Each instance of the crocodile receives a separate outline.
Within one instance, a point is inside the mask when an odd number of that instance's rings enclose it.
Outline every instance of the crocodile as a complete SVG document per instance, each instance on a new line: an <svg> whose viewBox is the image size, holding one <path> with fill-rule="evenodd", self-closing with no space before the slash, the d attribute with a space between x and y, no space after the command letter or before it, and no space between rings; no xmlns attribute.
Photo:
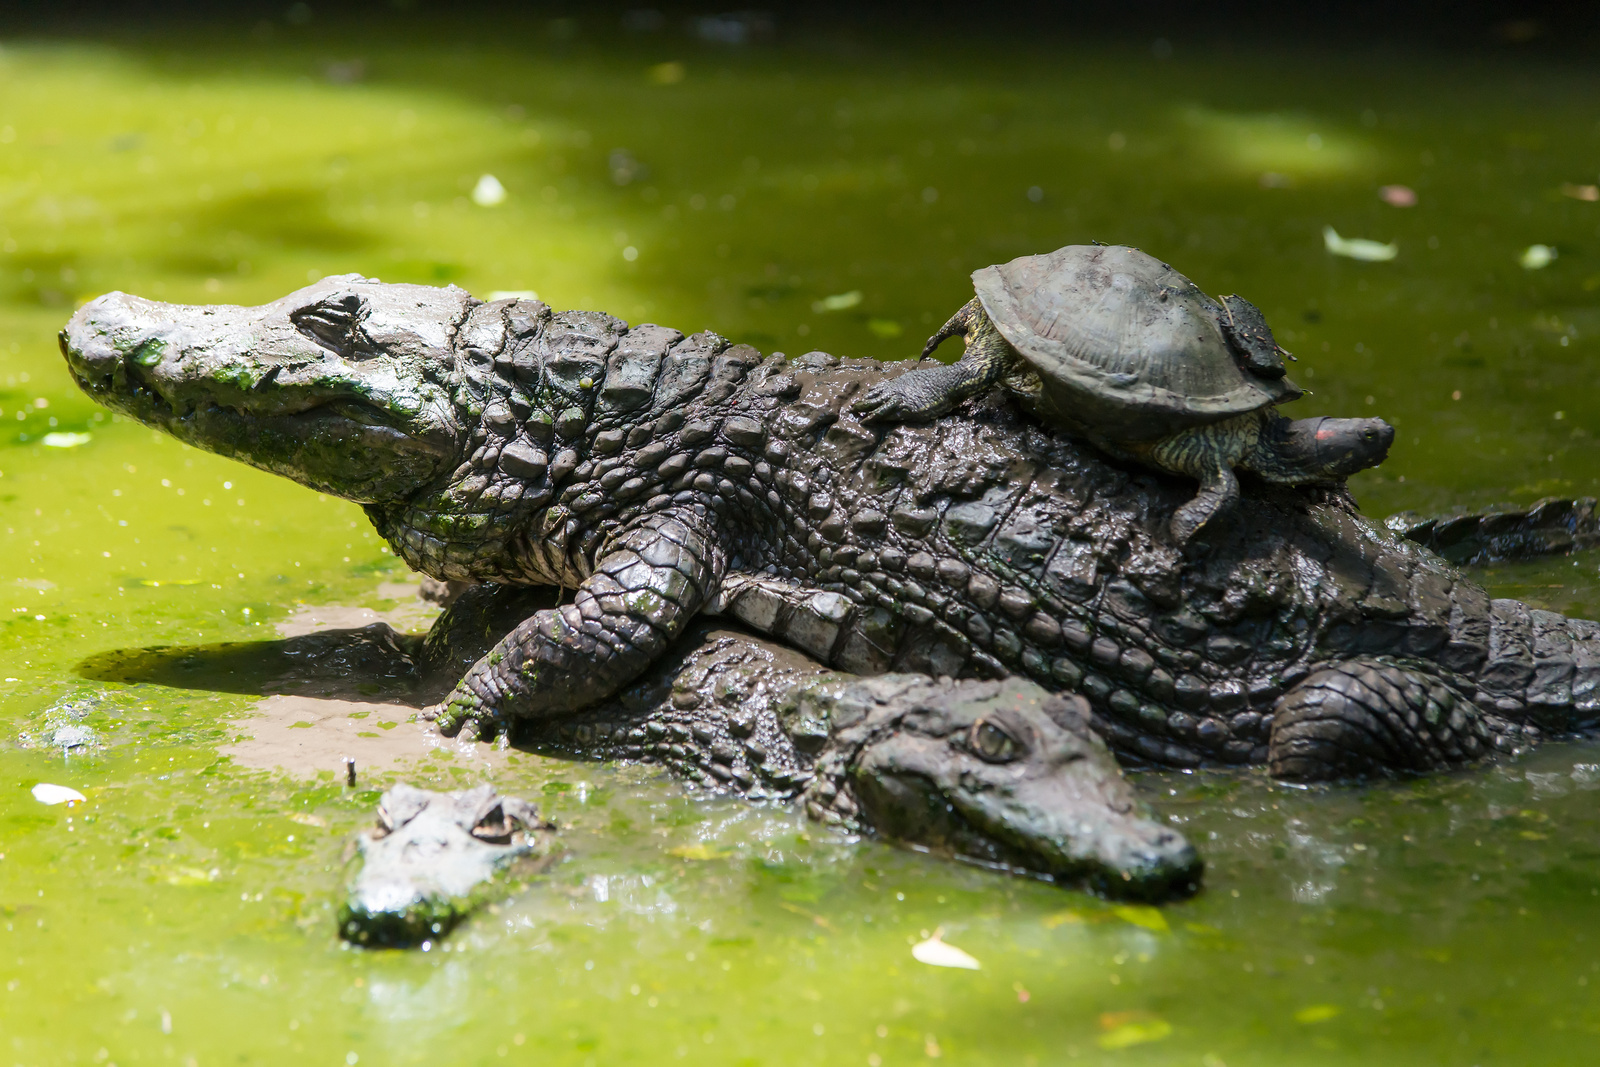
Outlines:
<svg viewBox="0 0 1600 1067"><path fill-rule="evenodd" d="M443 936L468 915L495 884L497 877L519 867L528 875L545 866L558 854L552 846L552 825L539 819L534 806L519 798L500 796L491 784L445 794L401 784L388 789L380 798L376 828L355 838L360 860L338 913L338 929L342 938L359 945L409 947Z"/></svg>
<svg viewBox="0 0 1600 1067"><path fill-rule="evenodd" d="M698 614L724 614L849 673L996 679L1017 676L1087 699L1093 729L1122 757L1172 767L1263 764L1278 778L1307 781L1450 768L1600 723L1600 625L1492 597L1444 559L1363 517L1347 491L1247 484L1239 511L1187 552L1162 533L1190 489L1161 474L1130 468L988 393L933 421L887 427L864 424L848 410L852 397L918 364L761 352L704 330L695 334L517 299L481 302L459 288L390 284L344 274L258 307L172 305L114 292L85 304L61 333L61 349L77 382L96 401L184 440L359 503L402 560L437 579L557 587L564 603L532 613L471 667L434 713L443 732L488 739L518 720L565 720L638 678Z"/></svg>
<svg viewBox="0 0 1600 1067"><path fill-rule="evenodd" d="M1384 521L1387 528L1434 551L1455 564L1473 565L1567 554L1600 546L1600 516L1596 515L1598 501L1592 497L1563 498L1547 497L1523 507L1507 504L1471 511L1462 509L1441 515L1426 516L1412 510L1391 515Z"/></svg>
<svg viewBox="0 0 1600 1067"><path fill-rule="evenodd" d="M1204 866L1185 837L1151 816L1090 724L1087 704L1081 697L1054 693L1024 678L951 680L909 672L859 677L827 668L816 659L713 618L701 618L641 676L610 697L568 716L525 721L516 732L518 747L564 757L656 762L709 791L798 805L812 818L845 831L1122 898L1165 900L1197 890ZM424 675L448 677L473 660L540 597L523 587L481 584L452 601L413 657Z"/></svg>

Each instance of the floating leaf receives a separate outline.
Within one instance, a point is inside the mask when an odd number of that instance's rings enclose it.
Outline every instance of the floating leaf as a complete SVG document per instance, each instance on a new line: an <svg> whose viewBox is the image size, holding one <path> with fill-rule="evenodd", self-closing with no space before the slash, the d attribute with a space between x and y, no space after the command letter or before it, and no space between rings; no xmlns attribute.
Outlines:
<svg viewBox="0 0 1600 1067"><path fill-rule="evenodd" d="M1381 199L1392 206L1404 208L1408 208L1416 206L1418 198L1414 190L1407 186L1399 184L1392 184L1381 187L1379 191Z"/></svg>
<svg viewBox="0 0 1600 1067"><path fill-rule="evenodd" d="M812 310L817 313L833 312L847 310L862 304L863 294L860 290L853 290L848 292L826 296L812 304Z"/></svg>
<svg viewBox="0 0 1600 1067"><path fill-rule="evenodd" d="M836 933L836 927L824 917L792 903L785 901L780 901L778 906L782 909L807 918L820 927Z"/></svg>
<svg viewBox="0 0 1600 1067"><path fill-rule="evenodd" d="M959 969L978 970L982 967L978 960L960 948L946 943L942 940L941 933L936 931L934 936L913 946L912 955L918 961L931 966Z"/></svg>
<svg viewBox="0 0 1600 1067"><path fill-rule="evenodd" d="M1119 905L1113 909L1114 913L1127 923L1160 933L1165 933L1171 930L1165 917L1159 909L1146 905Z"/></svg>
<svg viewBox="0 0 1600 1067"><path fill-rule="evenodd" d="M486 173L480 176L471 194L472 201L480 206L487 207L494 206L504 202L507 197L507 192L503 185L494 175Z"/></svg>
<svg viewBox="0 0 1600 1067"><path fill-rule="evenodd" d="M1069 909L1048 915L1042 922L1047 929L1053 929L1064 924L1080 924L1086 921L1083 915L1076 911Z"/></svg>
<svg viewBox="0 0 1600 1067"><path fill-rule="evenodd" d="M44 435L40 442L45 446L56 448L72 448L87 444L93 439L90 433L52 432Z"/></svg>
<svg viewBox="0 0 1600 1067"><path fill-rule="evenodd" d="M1545 268L1556 259L1558 254L1556 249L1550 246L1542 244L1534 244L1525 249L1519 257L1519 263L1525 270L1536 270Z"/></svg>
<svg viewBox="0 0 1600 1067"><path fill-rule="evenodd" d="M1331 254L1366 262L1382 262L1395 259L1398 254L1398 245L1393 243L1386 244L1363 238L1343 238L1330 226L1325 226L1323 232L1326 250Z"/></svg>
<svg viewBox="0 0 1600 1067"><path fill-rule="evenodd" d="M326 827L327 823L325 818L309 813L296 812L286 815L289 820L300 824L315 827Z"/></svg>
<svg viewBox="0 0 1600 1067"><path fill-rule="evenodd" d="M686 74L686 67L684 63L677 61L670 61L654 65L647 69L647 75L650 81L659 85L672 85L683 81Z"/></svg>
<svg viewBox="0 0 1600 1067"><path fill-rule="evenodd" d="M85 803L87 799L83 794L72 788L60 785L44 783L34 785L31 791L34 798L41 803L48 805Z"/></svg>
<svg viewBox="0 0 1600 1067"><path fill-rule="evenodd" d="M683 859L697 861L702 861L718 859L726 857L729 853L725 851L715 850L704 844L695 844L674 847L667 850L668 854Z"/></svg>
<svg viewBox="0 0 1600 1067"><path fill-rule="evenodd" d="M214 881L219 872L215 869L208 871L190 867L175 867L165 874L164 879L168 884L176 886L189 886L205 884Z"/></svg>
<svg viewBox="0 0 1600 1067"><path fill-rule="evenodd" d="M1319 1004L1306 1007L1294 1013L1294 1021L1303 1024L1313 1024L1322 1022L1335 1017L1342 1013L1342 1008L1329 1004Z"/></svg>
<svg viewBox="0 0 1600 1067"><path fill-rule="evenodd" d="M1164 1019L1142 1013L1129 1012L1125 1013L1108 1013L1101 1016L1101 1025L1106 1031L1096 1040L1099 1047L1108 1050L1116 1050L1164 1039L1172 1033L1172 1025Z"/></svg>
<svg viewBox="0 0 1600 1067"><path fill-rule="evenodd" d="M900 323L894 320L877 318L873 318L868 321L867 325L870 332L880 339L892 339L901 336L903 332L903 328Z"/></svg>

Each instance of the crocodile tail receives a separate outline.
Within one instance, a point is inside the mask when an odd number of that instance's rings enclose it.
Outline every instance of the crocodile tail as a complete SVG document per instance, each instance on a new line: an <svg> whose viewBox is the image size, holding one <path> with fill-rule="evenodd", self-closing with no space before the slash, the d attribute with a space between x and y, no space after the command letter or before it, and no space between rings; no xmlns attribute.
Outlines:
<svg viewBox="0 0 1600 1067"><path fill-rule="evenodd" d="M1525 508L1493 507L1478 511L1427 517L1414 512L1404 512L1388 517L1385 525L1391 530L1434 551L1453 563L1464 565L1565 554L1600 545L1600 518L1595 497L1545 498Z"/></svg>
<svg viewBox="0 0 1600 1067"><path fill-rule="evenodd" d="M1507 598L1489 602L1486 655L1476 674L1477 690L1473 700L1481 707L1533 727L1547 735L1562 736L1600 728L1600 623L1574 619Z"/></svg>
<svg viewBox="0 0 1600 1067"><path fill-rule="evenodd" d="M926 359L946 340L954 336L963 336L968 333L972 320L973 312L982 310L979 300L975 297L960 309L934 334L927 341L921 353L921 358Z"/></svg>
<svg viewBox="0 0 1600 1067"><path fill-rule="evenodd" d="M1529 614L1532 625L1534 674L1527 691L1531 721L1553 734L1568 734L1592 731L1600 727L1600 622L1570 618L1530 608Z"/></svg>

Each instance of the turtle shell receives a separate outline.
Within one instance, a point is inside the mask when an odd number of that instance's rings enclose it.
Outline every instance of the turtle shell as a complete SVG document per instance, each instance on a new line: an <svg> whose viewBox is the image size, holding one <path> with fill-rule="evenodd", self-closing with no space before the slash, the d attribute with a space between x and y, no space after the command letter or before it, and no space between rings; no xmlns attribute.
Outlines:
<svg viewBox="0 0 1600 1067"><path fill-rule="evenodd" d="M1106 440L1134 442L1153 440L1184 428L1225 420L1304 395L1289 379L1252 373L1244 363L1249 353L1235 351L1222 333L1227 313L1181 273L1139 250L1123 246L1078 245L981 269L972 275L976 292L992 323L1040 377L1039 408Z"/></svg>

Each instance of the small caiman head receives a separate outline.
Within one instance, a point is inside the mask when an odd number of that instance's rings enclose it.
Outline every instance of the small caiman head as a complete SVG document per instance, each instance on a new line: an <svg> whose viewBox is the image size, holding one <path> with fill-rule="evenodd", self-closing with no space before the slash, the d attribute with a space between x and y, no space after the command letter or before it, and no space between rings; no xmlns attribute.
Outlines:
<svg viewBox="0 0 1600 1067"><path fill-rule="evenodd" d="M477 302L462 289L379 283L355 274L326 278L276 301L256 307L174 305L113 291L81 307L59 335L60 347L79 386L98 402L196 446L287 476L307 486L365 504L401 501L453 470L466 444L454 389L457 331Z"/></svg>
<svg viewBox="0 0 1600 1067"><path fill-rule="evenodd" d="M1157 900L1195 893L1204 866L1186 838L1147 814L1105 744L1089 729L1087 704L1080 697L1052 694L1027 680L937 682L919 675L887 675L846 684L832 683L805 689L796 701L832 723L834 742L818 761L809 797L813 805L845 814L845 821L906 844L1088 886L1107 895Z"/></svg>
<svg viewBox="0 0 1600 1067"><path fill-rule="evenodd" d="M338 918L341 937L356 944L405 947L443 936L478 905L502 872L516 864L535 868L552 856L548 832L554 826L539 819L534 806L518 798L501 797L491 784L453 793L437 793L402 784L385 791L378 806L378 828L357 838L361 867L351 882Z"/></svg>

